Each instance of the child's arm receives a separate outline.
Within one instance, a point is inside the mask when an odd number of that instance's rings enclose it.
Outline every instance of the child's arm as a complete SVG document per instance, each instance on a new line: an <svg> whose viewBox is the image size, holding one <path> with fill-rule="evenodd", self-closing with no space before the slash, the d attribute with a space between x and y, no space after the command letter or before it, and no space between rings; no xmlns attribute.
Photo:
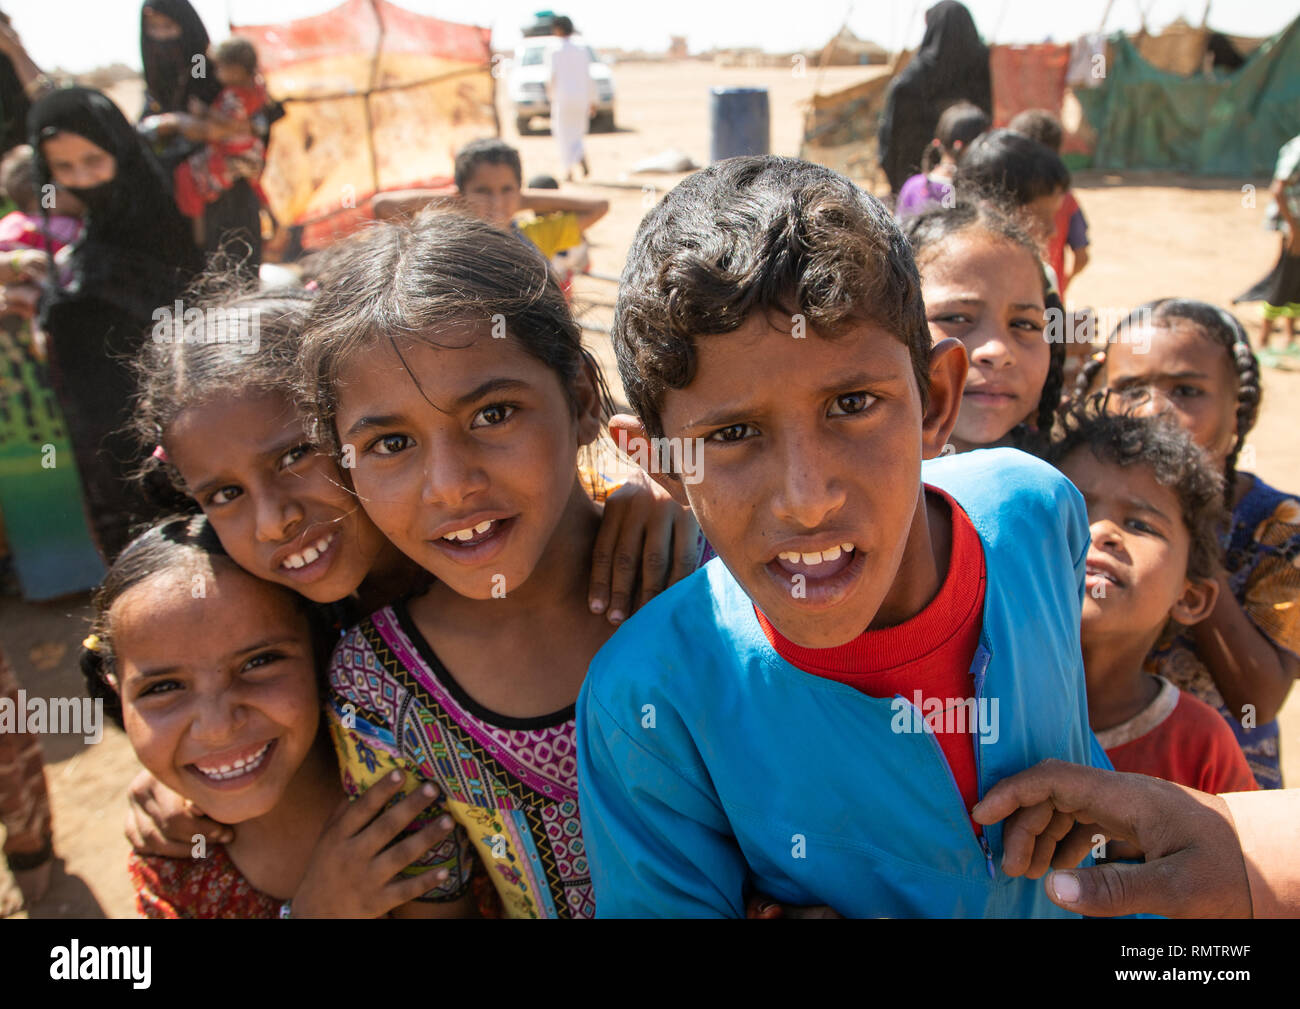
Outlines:
<svg viewBox="0 0 1300 1009"><path fill-rule="evenodd" d="M595 664L577 704L579 784L582 826L599 917L745 917L744 886L748 870L724 812L706 777L698 781L661 760L622 728L589 689Z"/></svg>
<svg viewBox="0 0 1300 1009"><path fill-rule="evenodd" d="M553 190L523 189L521 193L521 209L527 209L539 214L559 212L573 212L577 217L580 231L585 231L608 213L610 203L606 200L557 195Z"/></svg>
<svg viewBox="0 0 1300 1009"><path fill-rule="evenodd" d="M605 499L602 521L592 556L589 604L593 613L606 612L611 623L618 624L664 589L693 572L699 559L699 528L690 510L680 506L639 468ZM633 606L632 593L639 578L640 590Z"/></svg>
<svg viewBox="0 0 1300 1009"><path fill-rule="evenodd" d="M1288 650L1275 645L1250 619L1228 584L1226 576L1220 574L1218 600L1209 617L1189 629L1188 633L1234 718L1242 718L1247 705L1253 706L1255 724L1264 724L1275 720L1300 669L1300 661Z"/></svg>
<svg viewBox="0 0 1300 1009"><path fill-rule="evenodd" d="M1088 249L1089 243L1087 232L1087 221L1081 209L1076 208L1067 225L1067 245L1070 249L1072 254L1072 261L1067 280L1071 280L1079 274L1086 266L1090 258Z"/></svg>
<svg viewBox="0 0 1300 1009"><path fill-rule="evenodd" d="M127 840L135 851L145 854L179 858L190 857L195 835L203 835L209 843L229 843L235 836L232 828L209 818L193 804L161 783L148 770L142 770L132 781L128 790L128 807L125 828Z"/></svg>

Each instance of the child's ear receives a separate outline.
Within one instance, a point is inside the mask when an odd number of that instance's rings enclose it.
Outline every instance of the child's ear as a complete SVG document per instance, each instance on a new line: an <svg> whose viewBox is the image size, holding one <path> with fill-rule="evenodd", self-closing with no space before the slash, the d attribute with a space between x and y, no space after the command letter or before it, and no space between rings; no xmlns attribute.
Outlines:
<svg viewBox="0 0 1300 1009"><path fill-rule="evenodd" d="M922 420L922 457L926 459L937 457L947 443L958 417L968 368L968 359L964 345L956 339L946 337L934 343L931 350L929 374L930 382L928 405Z"/></svg>
<svg viewBox="0 0 1300 1009"><path fill-rule="evenodd" d="M1189 626L1204 620L1213 611L1219 596L1219 584L1214 578L1187 579L1182 596L1176 601L1171 611L1172 618L1184 626Z"/></svg>
<svg viewBox="0 0 1300 1009"><path fill-rule="evenodd" d="M660 467L649 465L656 457L649 437L641 421L633 415L620 413L612 417L609 423L610 433L621 452L634 461L680 505L689 509L690 504L684 490L684 483L674 475L660 472Z"/></svg>
<svg viewBox="0 0 1300 1009"><path fill-rule="evenodd" d="M593 375L594 364L584 356L583 363L575 380L572 393L578 427L578 446L590 445L599 436L601 424L601 403L598 391L598 384Z"/></svg>

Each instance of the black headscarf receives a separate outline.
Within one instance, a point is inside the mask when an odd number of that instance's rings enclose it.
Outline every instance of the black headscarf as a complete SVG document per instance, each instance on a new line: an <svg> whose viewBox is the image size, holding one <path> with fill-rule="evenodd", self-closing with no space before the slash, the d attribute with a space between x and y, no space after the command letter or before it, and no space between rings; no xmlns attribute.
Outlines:
<svg viewBox="0 0 1300 1009"><path fill-rule="evenodd" d="M153 308L170 303L201 266L201 257L194 244L192 227L175 206L170 186L159 165L116 105L101 92L76 86L48 93L32 107L28 121L29 140L35 152L37 188L53 181L41 142L57 132L75 133L112 154L117 163L113 180L89 189L68 189L87 204L86 231L72 252L72 280L67 286L49 291L42 305L42 323L47 322L49 312L61 303L95 299L144 321L150 320Z"/></svg>
<svg viewBox="0 0 1300 1009"><path fill-rule="evenodd" d="M988 48L981 41L969 11L957 0L942 0L926 12L926 32L916 55L891 84L879 130L879 160L895 193L909 177L920 171L922 153L933 137L942 110L960 100L970 101L992 116L992 98Z"/></svg>
<svg viewBox="0 0 1300 1009"><path fill-rule="evenodd" d="M212 71L199 78L193 76L194 55L206 55L209 44L209 36L198 14L187 0L146 0L141 9L141 52L146 84L144 115L187 110L189 97L196 97L209 105L220 91L220 84ZM149 38L145 31L144 8L149 8L175 21L182 28L179 39L161 41Z"/></svg>
<svg viewBox="0 0 1300 1009"><path fill-rule="evenodd" d="M0 54L0 156L15 146L26 143L26 121L30 106L25 90L10 59ZM0 11L0 21L9 25L10 19Z"/></svg>

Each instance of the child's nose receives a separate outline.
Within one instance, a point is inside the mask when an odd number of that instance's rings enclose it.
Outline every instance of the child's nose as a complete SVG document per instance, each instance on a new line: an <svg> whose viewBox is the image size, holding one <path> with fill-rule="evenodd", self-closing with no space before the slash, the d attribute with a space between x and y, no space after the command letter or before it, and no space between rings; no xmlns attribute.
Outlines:
<svg viewBox="0 0 1300 1009"><path fill-rule="evenodd" d="M834 476L835 467L825 460L806 442L792 442L782 461L783 473L772 505L774 513L781 521L794 527L811 530L818 528L844 505L846 496L843 486Z"/></svg>
<svg viewBox="0 0 1300 1009"><path fill-rule="evenodd" d="M265 494L260 497L257 508L256 529L255 533L259 542L276 543L285 540L303 516L303 511L295 500L274 495Z"/></svg>
<svg viewBox="0 0 1300 1009"><path fill-rule="evenodd" d="M471 496L485 489L488 483L482 470L464 455L464 450L440 449L434 445L426 460L421 497L423 504L455 507Z"/></svg>

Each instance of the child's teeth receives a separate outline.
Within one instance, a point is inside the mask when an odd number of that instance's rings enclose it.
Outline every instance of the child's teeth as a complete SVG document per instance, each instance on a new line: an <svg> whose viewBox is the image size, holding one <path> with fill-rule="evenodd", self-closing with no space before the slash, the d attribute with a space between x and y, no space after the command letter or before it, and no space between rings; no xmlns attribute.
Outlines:
<svg viewBox="0 0 1300 1009"><path fill-rule="evenodd" d="M474 528L474 534L481 534L485 532L493 525L491 519L478 524Z"/></svg>
<svg viewBox="0 0 1300 1009"><path fill-rule="evenodd" d="M467 541L473 538L474 533L472 529L466 529L458 531L455 535L459 541Z"/></svg>
<svg viewBox="0 0 1300 1009"><path fill-rule="evenodd" d="M834 546L821 552L822 562L828 562L835 561L841 556L842 552L841 547Z"/></svg>
<svg viewBox="0 0 1300 1009"><path fill-rule="evenodd" d="M314 547L309 547L303 552L302 557L305 564L309 564L315 561L319 556L319 551Z"/></svg>
<svg viewBox="0 0 1300 1009"><path fill-rule="evenodd" d="M821 563L822 557L821 552L814 552L810 553L802 553L802 562L807 565L815 565Z"/></svg>
<svg viewBox="0 0 1300 1009"><path fill-rule="evenodd" d="M853 551L854 547L852 543L845 543L841 545L842 551L846 553Z"/></svg>

